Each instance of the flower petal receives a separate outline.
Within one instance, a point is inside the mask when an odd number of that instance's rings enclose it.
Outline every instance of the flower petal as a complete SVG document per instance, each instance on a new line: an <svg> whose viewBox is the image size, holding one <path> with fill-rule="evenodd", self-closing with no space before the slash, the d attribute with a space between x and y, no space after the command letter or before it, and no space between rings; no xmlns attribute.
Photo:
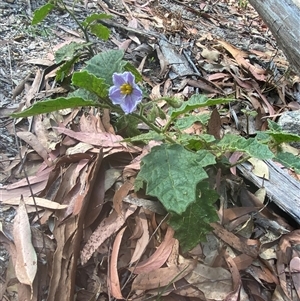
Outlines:
<svg viewBox="0 0 300 301"><path fill-rule="evenodd" d="M140 86L135 85L135 86L132 92L131 96L133 96L134 97L136 102L140 102L142 100L143 94L142 90L138 87Z"/></svg>
<svg viewBox="0 0 300 301"><path fill-rule="evenodd" d="M127 114L131 113L136 109L137 105L140 102L136 102L134 97L131 96L133 95L127 95L125 98L125 99L120 105L125 114Z"/></svg>
<svg viewBox="0 0 300 301"><path fill-rule="evenodd" d="M123 75L124 73L124 78L125 78L127 83L133 86L137 85L135 83L135 76L130 72L124 72Z"/></svg>
<svg viewBox="0 0 300 301"><path fill-rule="evenodd" d="M123 95L118 87L114 86L112 86L111 88L110 86L109 93L109 97L111 100L113 104L117 104L119 105L124 102L125 98L125 95Z"/></svg>
<svg viewBox="0 0 300 301"><path fill-rule="evenodd" d="M119 87L124 84L127 83L127 79L125 78L124 74L118 73L114 73L113 76L113 80L114 86L115 86Z"/></svg>

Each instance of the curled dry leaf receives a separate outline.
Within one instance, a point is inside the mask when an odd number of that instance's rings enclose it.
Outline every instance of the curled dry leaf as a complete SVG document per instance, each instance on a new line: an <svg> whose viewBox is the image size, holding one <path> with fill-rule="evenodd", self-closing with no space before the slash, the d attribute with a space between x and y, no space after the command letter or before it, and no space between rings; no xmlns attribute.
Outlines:
<svg viewBox="0 0 300 301"><path fill-rule="evenodd" d="M110 284L111 293L114 298L120 299L124 299L122 295L120 284L117 267L118 258L119 250L121 243L123 235L126 229L126 225L117 235L114 242L112 251L111 255L110 268L110 277L109 282L110 280L109 286Z"/></svg>
<svg viewBox="0 0 300 301"><path fill-rule="evenodd" d="M151 273L140 274L135 278L132 284L132 290L146 290L153 289L169 285L176 281L180 280L191 272L195 267L198 261L184 259L184 262L178 265L173 265L169 267L160 268L150 272Z"/></svg>
<svg viewBox="0 0 300 301"><path fill-rule="evenodd" d="M174 230L170 227L169 226L164 239L164 240L157 249L154 254L152 254L149 258L144 261L139 263L135 268L132 268L133 273L137 274L148 273L154 270L156 270L160 268L165 262L168 258L171 253L174 244L176 240L173 236L174 234Z"/></svg>
<svg viewBox="0 0 300 301"><path fill-rule="evenodd" d="M149 242L149 231L147 218L143 208L141 208L139 214L138 219L141 225L142 229L142 235L137 240L135 249L131 259L130 263L132 263L140 259L146 248Z"/></svg>
<svg viewBox="0 0 300 301"><path fill-rule="evenodd" d="M33 283L37 270L37 256L31 240L31 231L25 204L22 198L20 202L15 219L14 218L13 233L14 242L16 249L16 256L15 269L16 275L19 281L24 284L31 286L31 293L33 290Z"/></svg>

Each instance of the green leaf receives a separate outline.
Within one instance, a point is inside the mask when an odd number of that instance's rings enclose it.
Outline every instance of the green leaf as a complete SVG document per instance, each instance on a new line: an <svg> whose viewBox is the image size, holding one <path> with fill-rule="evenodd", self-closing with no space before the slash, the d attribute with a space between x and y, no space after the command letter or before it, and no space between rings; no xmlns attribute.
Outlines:
<svg viewBox="0 0 300 301"><path fill-rule="evenodd" d="M181 118L177 119L174 125L177 129L182 130L186 129L192 126L195 122L199 122L204 125L208 123L210 116L210 114L202 114L200 115L191 115Z"/></svg>
<svg viewBox="0 0 300 301"><path fill-rule="evenodd" d="M291 153L285 152L281 152L277 153L274 159L284 165L285 167L294 169L294 171L298 174L300 174L300 158Z"/></svg>
<svg viewBox="0 0 300 301"><path fill-rule="evenodd" d="M72 42L66 45L65 45L59 49L55 52L55 60L57 64L58 64L63 61L70 61L74 59L74 57L78 57L79 56L78 51L83 49L92 44L90 43L82 43Z"/></svg>
<svg viewBox="0 0 300 301"><path fill-rule="evenodd" d="M101 24L94 24L90 26L90 29L91 33L95 34L97 37L105 41L107 41L110 35L110 30L105 26Z"/></svg>
<svg viewBox="0 0 300 301"><path fill-rule="evenodd" d="M281 126L277 125L279 124L269 119L268 120L267 119L268 123L269 130L277 132L281 132L282 130Z"/></svg>
<svg viewBox="0 0 300 301"><path fill-rule="evenodd" d="M249 156L264 160L265 159L269 159L274 157L274 155L270 150L267 145L262 144L254 138L245 139L244 137L239 136L231 134L226 134L217 144L217 146L222 148L223 152L230 151L239 151L247 153Z"/></svg>
<svg viewBox="0 0 300 301"><path fill-rule="evenodd" d="M118 118L114 124L117 130L118 134L122 136L123 137L134 137L141 134L141 133L137 128L137 127L140 122L140 120L130 114L126 115L123 114Z"/></svg>
<svg viewBox="0 0 300 301"><path fill-rule="evenodd" d="M33 18L31 24L34 25L38 24L39 23L45 19L46 17L51 11L55 6L55 5L51 3L47 3L38 9L34 11Z"/></svg>
<svg viewBox="0 0 300 301"><path fill-rule="evenodd" d="M214 136L207 134L202 134L198 136L194 135L185 134L181 134L178 138L178 142L186 147L191 150L199 150L205 148L210 145L216 140L214 137Z"/></svg>
<svg viewBox="0 0 300 301"><path fill-rule="evenodd" d="M229 103L230 102L234 100L232 99L227 99L223 98L217 99L210 99L203 95L198 94L194 94L188 101L184 102L180 108L176 109L171 109L169 114L170 114L172 120L176 118L176 117L180 115L201 107L213 106L213 105Z"/></svg>
<svg viewBox="0 0 300 301"><path fill-rule="evenodd" d="M153 131L149 131L148 133L141 134L133 137L131 138L124 139L124 141L129 142L139 142L147 143L152 140L160 141L164 140L164 135L162 134L157 133Z"/></svg>
<svg viewBox="0 0 300 301"><path fill-rule="evenodd" d="M71 60L67 61L60 67L56 73L56 81L63 81L67 75L68 76L70 74L72 66L73 66L78 59L79 58L78 56L74 56Z"/></svg>
<svg viewBox="0 0 300 301"><path fill-rule="evenodd" d="M163 101L164 99L170 107L171 106L173 108L180 108L182 106L183 102L183 100L177 97L163 97Z"/></svg>
<svg viewBox="0 0 300 301"><path fill-rule="evenodd" d="M59 98L53 99L37 102L34 105L27 109L21 112L11 114L11 117L17 118L22 117L34 116L35 115L53 112L53 111L57 111L63 109L72 108L82 106L94 106L96 102L92 101L88 101L78 97L68 97L66 98L63 97Z"/></svg>
<svg viewBox="0 0 300 301"><path fill-rule="evenodd" d="M132 73L135 77L135 79L136 83L142 81L142 79L143 79L141 74L140 73L131 63L127 62L125 66L124 67L124 71L128 71Z"/></svg>
<svg viewBox="0 0 300 301"><path fill-rule="evenodd" d="M99 78L103 78L109 86L113 85L112 78L113 73L117 72L118 73L119 73L123 72L123 69L126 64L126 62L122 60L124 53L122 50L112 50L105 52L101 52L100 54L96 55L91 59L87 62L87 66L83 69Z"/></svg>
<svg viewBox="0 0 300 301"><path fill-rule="evenodd" d="M300 136L298 136L298 135L286 132L279 132L281 133L266 131L273 139L277 145L278 144L284 143L299 142L300 140Z"/></svg>
<svg viewBox="0 0 300 301"><path fill-rule="evenodd" d="M273 141L277 144L285 143L298 142L300 141L300 136L299 136L296 134L290 133L285 131L276 123L270 120L268 120L268 122L269 130L265 131L265 133L266 133L272 137Z"/></svg>
<svg viewBox="0 0 300 301"><path fill-rule="evenodd" d="M103 13L101 14L93 14L88 16L82 23L82 24L85 28L87 26L94 21L99 20L107 19L111 19L112 17L113 16Z"/></svg>
<svg viewBox="0 0 300 301"><path fill-rule="evenodd" d="M168 145L167 143L151 148L151 152L142 159L141 169L137 178L143 179L147 185L146 194L153 196L158 198L167 210L180 214L185 211L188 206L196 200L196 187L199 182L208 177L201 164L205 166L210 161L210 157L207 161L200 154L194 153L187 150L182 146L178 144Z"/></svg>
<svg viewBox="0 0 300 301"><path fill-rule="evenodd" d="M72 92L71 91L68 95L68 98L81 98L86 101L94 101L94 102L96 105L99 101L99 99L97 95L85 89L80 88L76 90Z"/></svg>
<svg viewBox="0 0 300 301"><path fill-rule="evenodd" d="M259 143L268 144L270 141L270 136L264 131L265 132L258 131L256 137L255 137L257 141L261 142Z"/></svg>
<svg viewBox="0 0 300 301"><path fill-rule="evenodd" d="M196 160L199 165L199 166L204 167L215 164L216 162L215 156L209 151L207 150L202 150L202 149L196 152L197 156L197 158Z"/></svg>
<svg viewBox="0 0 300 301"><path fill-rule="evenodd" d="M81 71L83 72L75 72L72 77L72 83L76 86L83 88L89 91L94 93L101 98L104 98L108 96L108 92L109 86L105 83L104 79L96 77L95 75L91 74L86 71Z"/></svg>
<svg viewBox="0 0 300 301"><path fill-rule="evenodd" d="M196 201L188 206L187 210L180 215L178 214L172 213L169 222L171 226L175 231L175 236L179 241L182 248L183 252L190 250L196 246L200 241L206 241L206 234L211 231L210 223L215 222L219 220L216 209L213 205L218 199L218 194L213 190L209 188L208 181L201 181L197 186Z"/></svg>

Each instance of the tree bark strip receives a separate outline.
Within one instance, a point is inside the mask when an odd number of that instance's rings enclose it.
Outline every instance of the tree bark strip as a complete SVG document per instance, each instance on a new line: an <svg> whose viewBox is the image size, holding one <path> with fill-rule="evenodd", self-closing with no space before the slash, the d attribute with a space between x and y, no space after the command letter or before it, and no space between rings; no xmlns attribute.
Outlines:
<svg viewBox="0 0 300 301"><path fill-rule="evenodd" d="M263 20L269 28L276 40L279 47L283 52L286 56L290 64L292 69L300 76L300 29L299 31L300 23L300 0L249 0L250 3L258 13Z"/></svg>

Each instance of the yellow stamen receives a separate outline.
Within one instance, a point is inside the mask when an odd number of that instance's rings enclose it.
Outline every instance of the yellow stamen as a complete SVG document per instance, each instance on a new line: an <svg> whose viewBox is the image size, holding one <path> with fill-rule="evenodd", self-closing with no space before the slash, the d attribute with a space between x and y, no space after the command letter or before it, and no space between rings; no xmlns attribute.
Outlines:
<svg viewBox="0 0 300 301"><path fill-rule="evenodd" d="M132 94L133 90L133 88L130 84L126 83L124 84L120 87L120 92L125 95L129 95Z"/></svg>

